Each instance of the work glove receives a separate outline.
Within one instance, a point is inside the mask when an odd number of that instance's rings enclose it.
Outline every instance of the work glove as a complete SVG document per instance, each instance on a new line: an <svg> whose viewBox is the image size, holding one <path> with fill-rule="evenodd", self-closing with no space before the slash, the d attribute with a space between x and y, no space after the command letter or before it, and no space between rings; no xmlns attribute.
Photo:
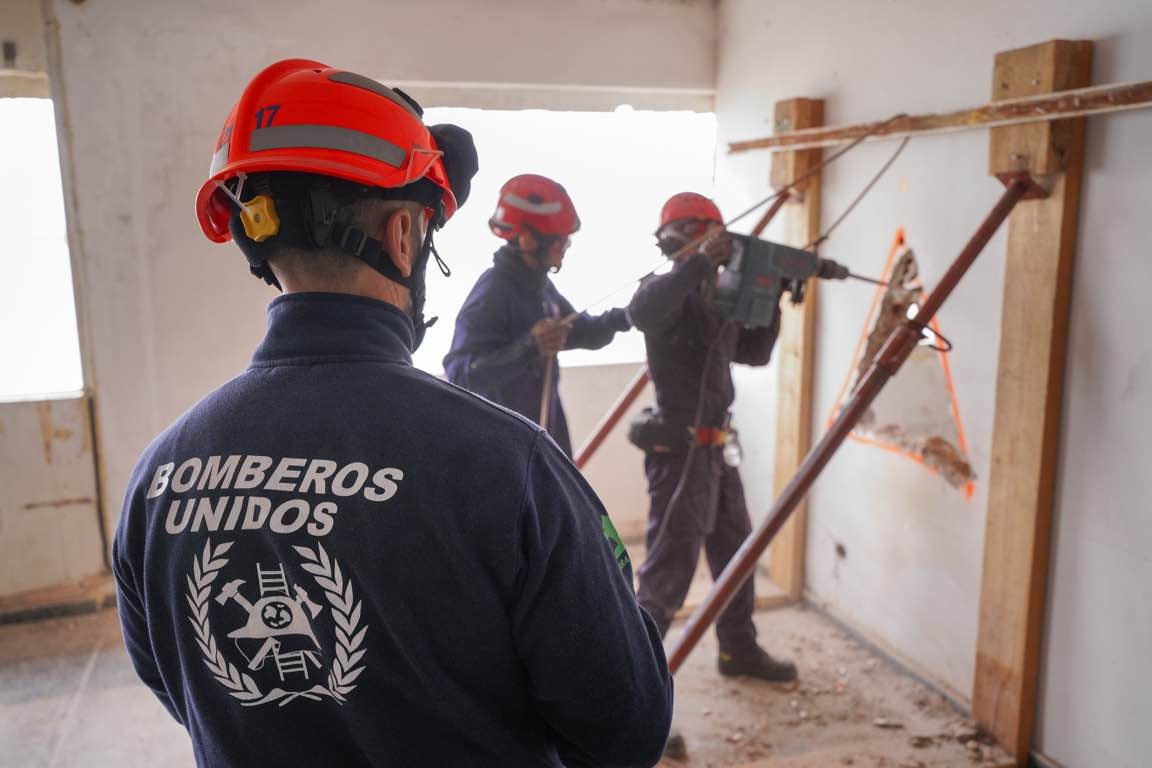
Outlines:
<svg viewBox="0 0 1152 768"><path fill-rule="evenodd" d="M566 323L560 318L545 318L538 321L532 328L530 333L539 353L544 356L554 355L563 349L571 325Z"/></svg>
<svg viewBox="0 0 1152 768"><path fill-rule="evenodd" d="M615 308L608 311L609 319L609 324L612 329L617 332L625 332L630 330L633 326L625 308Z"/></svg>
<svg viewBox="0 0 1152 768"><path fill-rule="evenodd" d="M697 252L705 256L716 266L727 264L731 258L732 252L732 241L726 230L718 228L711 232L708 236L697 248Z"/></svg>

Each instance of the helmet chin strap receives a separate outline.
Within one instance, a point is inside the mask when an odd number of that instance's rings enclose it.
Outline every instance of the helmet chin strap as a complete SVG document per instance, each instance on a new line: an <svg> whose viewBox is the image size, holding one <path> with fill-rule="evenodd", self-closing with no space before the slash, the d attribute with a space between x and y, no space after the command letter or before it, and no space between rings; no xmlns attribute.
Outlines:
<svg viewBox="0 0 1152 768"><path fill-rule="evenodd" d="M439 200L432 203L433 215L429 221L420 249L408 275L404 275L394 263L383 242L370 236L362 230L336 220L339 208L323 190L313 189L311 197L312 236L317 245L334 248L349 253L364 262L385 277L409 289L412 304L408 313L413 323L413 352L421 345L427 330L437 321L437 317L426 320L423 313L426 295L426 266L433 255L442 274L447 277L452 273L434 247L433 236L437 225L442 219L443 203Z"/></svg>
<svg viewBox="0 0 1152 768"><path fill-rule="evenodd" d="M426 269L430 256L435 258L436 263L442 274L448 278L452 272L436 250L433 240L435 229L434 223L438 219L439 211L436 216L430 221L416 262L413 266L408 286L411 297L410 317L413 323L413 353L420 347L425 337L427 329L433 326L438 320L438 315L425 321L423 312L426 295Z"/></svg>
<svg viewBox="0 0 1152 768"><path fill-rule="evenodd" d="M544 235L537 232L529 226L536 244L536 249L529 254L533 261L535 262L537 271L549 274L555 274L560 271L560 267L551 267L546 262L547 256L553 245L563 240L565 236L551 235Z"/></svg>

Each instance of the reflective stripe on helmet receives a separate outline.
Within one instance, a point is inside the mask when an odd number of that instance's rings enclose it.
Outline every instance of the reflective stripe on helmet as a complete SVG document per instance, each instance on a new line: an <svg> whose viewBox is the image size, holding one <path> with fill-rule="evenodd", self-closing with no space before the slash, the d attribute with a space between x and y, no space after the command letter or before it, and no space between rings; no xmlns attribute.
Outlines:
<svg viewBox="0 0 1152 768"><path fill-rule="evenodd" d="M501 200L501 203L529 213L544 215L550 215L560 213L563 208L563 204L560 200L549 202L544 202L536 203L511 193L505 193Z"/></svg>
<svg viewBox="0 0 1152 768"><path fill-rule="evenodd" d="M230 148L230 142L225 142L214 154L211 161L209 176L213 176L222 169L227 162Z"/></svg>
<svg viewBox="0 0 1152 768"><path fill-rule="evenodd" d="M415 117L422 120L422 115L406 100L399 95L392 89L370 78L351 72L342 71L333 73L328 77L332 81L361 88L385 97L403 108Z"/></svg>
<svg viewBox="0 0 1152 768"><path fill-rule="evenodd" d="M302 124L270 127L253 130L250 135L250 151L255 152L275 149L294 148L316 148L347 152L368 157L398 168L404 166L406 151L395 144L368 133L336 126Z"/></svg>

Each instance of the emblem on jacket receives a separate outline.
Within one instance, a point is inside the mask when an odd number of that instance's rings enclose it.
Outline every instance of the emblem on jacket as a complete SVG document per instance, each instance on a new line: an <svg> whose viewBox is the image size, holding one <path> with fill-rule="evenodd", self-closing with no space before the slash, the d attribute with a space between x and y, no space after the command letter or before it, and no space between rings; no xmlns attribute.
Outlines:
<svg viewBox="0 0 1152 768"><path fill-rule="evenodd" d="M216 681L247 707L278 701L281 707L299 698L314 700L329 698L343 705L363 670L365 627L361 626L361 603L355 597L351 583L320 544L313 548L298 546L292 548L302 557L298 567L308 573L328 607L314 601L307 588L287 572L283 562L256 563L252 583L236 573L224 574L230 560L226 556L233 542L214 544L209 539L200 554L194 558L192 572L187 576L189 615L204 662ZM333 631L333 657L329 664L315 628L331 623ZM232 643L217 643L211 618L226 620L235 628L225 634ZM218 580L223 583L213 595Z"/></svg>

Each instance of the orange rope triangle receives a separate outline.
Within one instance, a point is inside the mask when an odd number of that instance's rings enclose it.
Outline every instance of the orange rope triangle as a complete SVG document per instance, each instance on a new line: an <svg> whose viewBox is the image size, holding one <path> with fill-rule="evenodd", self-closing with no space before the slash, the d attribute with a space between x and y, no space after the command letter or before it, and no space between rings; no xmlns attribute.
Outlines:
<svg viewBox="0 0 1152 768"><path fill-rule="evenodd" d="M967 470L966 479L958 478L954 469L949 469L944 473L940 471L939 457L922 447L896 441L884 434L877 434L858 425L850 435L852 439L863 444L875 446L896 453L914 461L936 474L944 475L949 482L963 488L966 498L971 499L975 490L975 483L968 461L969 453L953 379L946 352L937 351L935 356L941 366L947 390L951 418L956 428L956 444L947 448L962 458L963 469ZM829 427L838 414L857 377L869 338L875 330L878 312L889 287L878 286L865 319L862 331L852 355L852 364L841 387L827 420ZM897 259L907 247L905 231L902 226L896 232L883 269L883 282L890 282ZM935 318L928 324L932 332L943 337ZM905 287L921 289L918 276L913 284ZM940 438L932 443L938 446Z"/></svg>

